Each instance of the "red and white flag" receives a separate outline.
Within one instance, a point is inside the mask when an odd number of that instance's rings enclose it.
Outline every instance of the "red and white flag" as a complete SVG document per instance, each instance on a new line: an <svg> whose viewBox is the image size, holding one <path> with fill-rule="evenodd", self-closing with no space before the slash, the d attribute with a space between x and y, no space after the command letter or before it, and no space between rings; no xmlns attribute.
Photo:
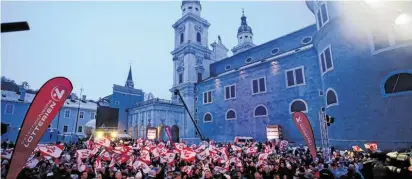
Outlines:
<svg viewBox="0 0 412 179"><path fill-rule="evenodd" d="M186 173L190 178L192 176L193 170L192 171L193 166L184 166L182 170L182 172Z"/></svg>
<svg viewBox="0 0 412 179"><path fill-rule="evenodd" d="M36 167L39 162L39 160L37 159L38 158L32 157L27 161L26 165L27 166L25 167L32 168Z"/></svg>
<svg viewBox="0 0 412 179"><path fill-rule="evenodd" d="M89 158L91 154L91 150L87 149L79 149L81 150L76 150L76 154L75 154L77 158L84 159Z"/></svg>
<svg viewBox="0 0 412 179"><path fill-rule="evenodd" d="M101 161L101 159L99 155L96 159L95 164L95 169L99 169L102 168Z"/></svg>
<svg viewBox="0 0 412 179"><path fill-rule="evenodd" d="M111 144L110 140L105 137L96 137L94 140L94 142L98 145L100 145L106 147L110 147L110 142Z"/></svg>
<svg viewBox="0 0 412 179"><path fill-rule="evenodd" d="M218 166L215 166L214 169L215 172L218 173L223 173L221 174L226 173L226 169Z"/></svg>
<svg viewBox="0 0 412 179"><path fill-rule="evenodd" d="M285 150L286 150L288 145L288 141L284 140L282 140L279 145L279 148L284 151Z"/></svg>
<svg viewBox="0 0 412 179"><path fill-rule="evenodd" d="M194 161L196 156L196 152L195 152L190 148L183 148L185 149L181 150L181 159L182 159L188 162L193 161Z"/></svg>
<svg viewBox="0 0 412 179"><path fill-rule="evenodd" d="M150 152L147 150L143 150L139 153L141 154L140 156L140 160L141 160L146 163L149 164L150 164L151 160L150 162Z"/></svg>
<svg viewBox="0 0 412 179"><path fill-rule="evenodd" d="M370 142L372 143L368 143L364 144L365 148L368 149L372 151L376 151L378 149L377 144L376 142Z"/></svg>
<svg viewBox="0 0 412 179"><path fill-rule="evenodd" d="M252 146L248 148L247 147L246 154L257 154L258 150L257 152L257 147Z"/></svg>
<svg viewBox="0 0 412 179"><path fill-rule="evenodd" d="M239 152L243 151L241 150L243 149L235 145L232 145L231 147L233 151Z"/></svg>
<svg viewBox="0 0 412 179"><path fill-rule="evenodd" d="M364 150L362 148L356 145L354 146L352 146L353 151L356 152L361 152Z"/></svg>
<svg viewBox="0 0 412 179"><path fill-rule="evenodd" d="M133 164L133 168L137 170L137 169L141 168L143 171L143 173L148 173L152 170L151 169L145 162L138 160L136 160Z"/></svg>
<svg viewBox="0 0 412 179"><path fill-rule="evenodd" d="M55 158L59 158L61 154L64 149L64 146L62 145L48 145L46 146L39 146L38 149L43 155L50 156Z"/></svg>
<svg viewBox="0 0 412 179"><path fill-rule="evenodd" d="M207 149L202 152L197 154L197 158L200 160L204 160L209 156L210 156L209 150Z"/></svg>
<svg viewBox="0 0 412 179"><path fill-rule="evenodd" d="M179 151L181 151L186 148L186 144L182 143L173 143L175 149Z"/></svg>

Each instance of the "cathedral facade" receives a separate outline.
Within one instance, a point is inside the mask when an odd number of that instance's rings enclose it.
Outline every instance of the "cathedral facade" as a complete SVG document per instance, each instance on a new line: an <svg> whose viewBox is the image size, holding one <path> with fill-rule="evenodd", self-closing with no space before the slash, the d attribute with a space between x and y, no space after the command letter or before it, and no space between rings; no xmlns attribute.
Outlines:
<svg viewBox="0 0 412 179"><path fill-rule="evenodd" d="M246 14L242 14L237 34L238 44L231 49L233 55L229 57L227 49L220 38L209 46L208 39L208 30L211 24L201 16L202 8L200 1L182 1L181 8L182 16L173 26L175 37L175 49L171 52L174 66L172 93L172 100L153 99L139 103L133 108L128 110L128 132L136 137L144 136L146 127L155 127L162 131L163 126L174 126L174 133L184 140L199 139L200 135L196 130L179 97L173 94L178 89L203 137L218 141L232 141L237 136L252 137L262 142L267 139L266 127L275 125L282 129L282 138L294 143L305 143L291 117L293 112L300 111L306 113L312 126L316 143L320 145L321 136L320 121L324 115L332 116L336 121L328 127L329 141L333 146L348 148L353 145L363 146L365 142L377 142L381 148L403 147L412 145L412 125L411 114L412 106L412 35L410 25L393 25L394 17L385 15L385 20L373 24L374 18L380 15L364 2L306 1L306 5L314 15L317 23L259 45L254 44L252 27L248 26ZM397 8L410 7L411 2L393 3ZM157 138L166 139L160 133ZM388 6L388 14L392 12Z"/></svg>

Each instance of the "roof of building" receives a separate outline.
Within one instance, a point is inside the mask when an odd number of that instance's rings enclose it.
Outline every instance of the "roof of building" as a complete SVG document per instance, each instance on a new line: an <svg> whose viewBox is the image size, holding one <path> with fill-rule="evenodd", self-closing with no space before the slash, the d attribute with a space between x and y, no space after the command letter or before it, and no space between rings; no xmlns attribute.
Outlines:
<svg viewBox="0 0 412 179"><path fill-rule="evenodd" d="M270 41L234 55L216 62L212 63L210 67L211 73L211 77L213 77L226 72L249 64L258 61L278 55L307 45L312 43L312 38L316 31L316 25L314 24L309 26L276 39Z"/></svg>
<svg viewBox="0 0 412 179"><path fill-rule="evenodd" d="M83 101L79 99L76 100L66 99L66 101L64 105L64 107L69 108L78 108L79 106L79 100L80 102L80 108L83 109L97 110L97 106L96 102L90 100L86 101ZM20 99L20 95L13 91L8 91L2 90L1 92L2 96L1 100L3 101L22 102L24 102L19 100ZM31 103L33 100L35 96L35 94L25 93L24 103Z"/></svg>
<svg viewBox="0 0 412 179"><path fill-rule="evenodd" d="M200 5L201 5L199 0L182 0L182 6L188 3L194 3Z"/></svg>

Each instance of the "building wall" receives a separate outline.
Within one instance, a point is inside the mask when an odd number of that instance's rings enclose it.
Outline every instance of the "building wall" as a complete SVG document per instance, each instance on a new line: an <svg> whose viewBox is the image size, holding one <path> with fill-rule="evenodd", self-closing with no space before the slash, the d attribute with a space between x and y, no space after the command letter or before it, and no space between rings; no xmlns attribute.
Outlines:
<svg viewBox="0 0 412 179"><path fill-rule="evenodd" d="M401 38L404 42L393 41L391 46L382 50L375 50L374 41L372 37L374 31L388 28L392 29L396 27L393 22L395 18L388 17L387 21L383 20L378 23L374 23L376 18L380 18L369 7L358 3L349 2L345 3L331 2L324 2L312 5L316 13L321 5L326 3L330 20L319 29L314 39L314 43L319 55L328 45L332 49L334 69L321 76L324 93L328 88L336 91L338 98L338 105L327 106L326 113L335 117L335 123L329 127L329 135L332 145L340 147L354 145L361 145L367 142L376 141L381 148L388 148L407 147L411 145L412 125L410 118L412 106L412 96L410 92L387 95L384 91L384 84L389 77L398 73L412 73L412 33ZM391 31L389 34L374 37L381 39L391 39L396 33ZM412 83L411 77L408 82Z"/></svg>
<svg viewBox="0 0 412 179"><path fill-rule="evenodd" d="M399 26L394 26L394 16L388 15L380 22L375 21L379 16L369 9L361 2L306 1L307 5L314 14L318 24L300 30L214 63L210 65L211 78L197 84L196 118L200 121L201 131L209 138L221 141L231 141L236 136L252 136L259 140L265 140L265 126L271 124L278 124L282 126L285 139L298 143L303 143L301 135L291 120L290 103L296 99L302 99L307 103L308 107L307 115L315 132L315 138L319 145L320 136L318 114L323 108L328 116L335 117L335 121L329 128L329 138L332 145L341 148L349 148L353 145L363 146L367 142L378 142L380 149L407 147L411 145L412 127L410 118L412 91L389 94L385 92L384 86L387 79L393 75L404 73L412 74L412 34L408 33L398 36L393 29L399 30ZM305 85L290 88L286 87L286 70L303 65L305 74ZM251 80L265 76L267 89L265 93L255 95L251 94ZM322 69L322 57L326 48L330 49L332 67L324 73ZM224 87L231 84L236 84L236 99L224 100ZM260 104L266 105L268 112L268 117L253 118L253 109ZM387 39L389 45L386 49L375 50L376 39ZM212 103L203 105L203 93L212 89ZM225 120L225 114L230 109L234 109L237 115L235 120ZM373 31L384 28L391 29L389 33L372 37ZM333 104L327 104L328 94L331 90L335 93L337 101ZM292 52L292 50L304 45L313 45L310 49ZM213 117L212 122L203 122L205 113L211 113ZM403 76L401 80L403 84L412 83L411 77ZM324 3L327 9L319 20L318 13ZM270 54L271 49L279 47L277 54ZM311 40L307 43L303 42L306 37ZM250 57L250 66L245 62ZM302 39L300 46L297 39ZM404 30L412 27L404 26ZM324 22L323 16L328 17Z"/></svg>
<svg viewBox="0 0 412 179"><path fill-rule="evenodd" d="M117 108L119 108L119 114L118 131L122 133L126 130L128 129L128 116L126 110L135 106L137 105L135 104L144 100L144 94L142 90L135 89L133 88L116 85L114 85L113 89L113 93L111 97L110 103L110 107Z"/></svg>
<svg viewBox="0 0 412 179"><path fill-rule="evenodd" d="M199 121L202 133L212 139L219 141L232 141L235 136L251 136L261 141L266 140L266 125L282 125L284 138L292 142L301 143L304 141L301 135L295 135L299 132L291 119L290 104L293 100L300 99L305 101L308 107L307 114L315 131L315 137L319 138L318 114L323 104L318 92L321 86L320 78L313 78L313 76L319 76L319 68L316 51L312 47L311 49L277 60L261 63L255 66L242 70L236 71L226 75L208 80L197 85L197 105L198 111L195 116ZM286 83L285 70L291 69L298 67L303 67L305 76L305 85L293 87L286 87ZM252 94L252 80L263 76L266 80L266 92L259 94ZM236 95L235 99L224 100L224 86L236 84ZM258 105L263 105L267 108L268 116L264 117L254 117L254 110ZM212 104L203 104L203 92L212 90ZM235 120L226 120L226 112L230 109L234 109L237 115ZM204 115L207 113L211 113L213 117L212 122L204 122Z"/></svg>

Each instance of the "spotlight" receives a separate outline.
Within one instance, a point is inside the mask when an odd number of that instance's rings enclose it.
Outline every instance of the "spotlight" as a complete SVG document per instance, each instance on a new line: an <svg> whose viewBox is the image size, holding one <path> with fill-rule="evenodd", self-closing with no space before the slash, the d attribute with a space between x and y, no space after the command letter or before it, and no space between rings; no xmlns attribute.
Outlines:
<svg viewBox="0 0 412 179"><path fill-rule="evenodd" d="M103 138L104 134L102 131L98 131L97 133L96 131L96 138L99 139Z"/></svg>
<svg viewBox="0 0 412 179"><path fill-rule="evenodd" d="M112 133L111 131L111 136L112 138L116 138L118 135L117 131L113 131Z"/></svg>
<svg viewBox="0 0 412 179"><path fill-rule="evenodd" d="M411 24L412 22L412 17L409 15L405 13L400 14L396 19L395 22L396 25L402 25Z"/></svg>

